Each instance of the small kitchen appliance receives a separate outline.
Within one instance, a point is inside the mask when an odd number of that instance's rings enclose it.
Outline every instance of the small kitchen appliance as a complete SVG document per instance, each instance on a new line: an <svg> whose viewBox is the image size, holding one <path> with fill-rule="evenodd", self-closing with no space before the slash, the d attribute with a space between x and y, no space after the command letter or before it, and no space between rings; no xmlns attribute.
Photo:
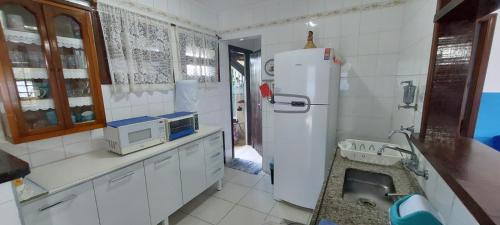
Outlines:
<svg viewBox="0 0 500 225"><path fill-rule="evenodd" d="M192 134L199 130L198 114L193 112L175 112L177 113L167 114L158 117L165 120L166 133L166 141L172 141Z"/></svg>
<svg viewBox="0 0 500 225"><path fill-rule="evenodd" d="M107 123L107 127L104 128L104 138L107 140L110 151L114 152L121 155L124 155L166 142L165 129L165 121L160 118L146 116L139 117L109 122Z"/></svg>

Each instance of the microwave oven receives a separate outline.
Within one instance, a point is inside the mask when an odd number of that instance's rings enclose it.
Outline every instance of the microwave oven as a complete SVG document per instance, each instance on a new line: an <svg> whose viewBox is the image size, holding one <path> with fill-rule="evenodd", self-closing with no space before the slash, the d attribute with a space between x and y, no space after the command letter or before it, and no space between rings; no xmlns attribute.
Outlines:
<svg viewBox="0 0 500 225"><path fill-rule="evenodd" d="M172 141L192 134L199 130L198 115L197 113L189 112L175 112L177 113L167 114L158 117L165 119L165 132L167 141Z"/></svg>
<svg viewBox="0 0 500 225"><path fill-rule="evenodd" d="M156 145L166 142L165 129L165 124L164 120L156 117L142 116L144 117L139 117L115 121L109 122L107 123L107 127L104 128L104 137L107 141L109 150L118 154L123 155L144 149Z"/></svg>

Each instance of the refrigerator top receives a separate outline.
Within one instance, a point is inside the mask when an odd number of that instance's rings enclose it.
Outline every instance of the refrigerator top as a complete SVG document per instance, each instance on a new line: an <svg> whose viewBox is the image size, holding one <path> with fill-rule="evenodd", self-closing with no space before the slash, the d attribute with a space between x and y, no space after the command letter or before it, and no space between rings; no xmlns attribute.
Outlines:
<svg viewBox="0 0 500 225"><path fill-rule="evenodd" d="M275 94L289 94L307 96L313 104L329 104L330 100L330 89L335 87L338 91L338 80L340 76L340 66L333 63L333 51L327 48L319 48L315 49L304 49L286 52L275 55Z"/></svg>

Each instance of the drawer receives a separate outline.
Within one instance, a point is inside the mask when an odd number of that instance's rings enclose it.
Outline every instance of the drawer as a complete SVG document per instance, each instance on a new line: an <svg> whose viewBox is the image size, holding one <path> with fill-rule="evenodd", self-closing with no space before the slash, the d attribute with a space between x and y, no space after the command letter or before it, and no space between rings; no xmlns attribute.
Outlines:
<svg viewBox="0 0 500 225"><path fill-rule="evenodd" d="M211 151L210 153L206 154L205 155L205 159L206 167L209 168L216 165L223 165L224 161L222 149L219 149L219 151ZM206 153L208 152L207 150Z"/></svg>
<svg viewBox="0 0 500 225"><path fill-rule="evenodd" d="M212 185L219 180L223 178L224 174L224 165L222 164L218 165L216 165L211 167L207 167L206 174L207 186L211 186Z"/></svg>
<svg viewBox="0 0 500 225"><path fill-rule="evenodd" d="M211 135L205 138L204 137L205 149L212 149L223 148L222 135L221 131L220 133L219 131L218 133Z"/></svg>

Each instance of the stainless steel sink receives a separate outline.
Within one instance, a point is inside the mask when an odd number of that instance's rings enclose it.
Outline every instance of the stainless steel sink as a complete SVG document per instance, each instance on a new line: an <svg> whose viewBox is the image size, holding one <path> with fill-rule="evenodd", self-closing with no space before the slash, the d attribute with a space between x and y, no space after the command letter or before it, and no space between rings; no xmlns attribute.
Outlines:
<svg viewBox="0 0 500 225"><path fill-rule="evenodd" d="M345 173L345 177L343 187L343 199L368 207L383 210L387 210L393 204L393 199L386 196L387 193L396 193L393 180L391 176L385 174L370 172L351 168L347 168Z"/></svg>

